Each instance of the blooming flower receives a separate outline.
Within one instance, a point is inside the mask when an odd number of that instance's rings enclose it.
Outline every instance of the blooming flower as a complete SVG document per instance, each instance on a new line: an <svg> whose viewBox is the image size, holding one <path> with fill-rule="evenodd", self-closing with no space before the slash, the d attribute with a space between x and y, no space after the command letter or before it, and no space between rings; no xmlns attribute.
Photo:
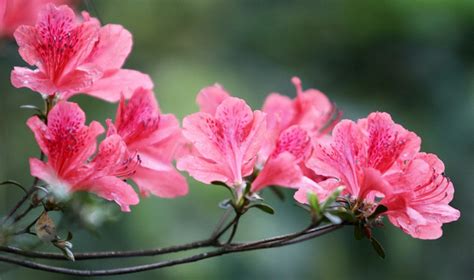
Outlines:
<svg viewBox="0 0 474 280"><path fill-rule="evenodd" d="M297 77L292 77L292 83L296 86L297 96L293 100L286 96L281 95L277 93L273 93L268 96L265 101L262 110L268 115L269 125L273 129L278 133L292 125L298 125L307 130L311 137L316 139L327 134L337 122L339 115L337 109L323 93L315 89L310 89L303 91L301 80Z"/></svg>
<svg viewBox="0 0 474 280"><path fill-rule="evenodd" d="M161 197L175 197L187 194L188 188L187 183L184 177L174 169L171 163L181 138L181 134L178 121L173 114L161 114L154 93L150 90L139 88L135 92L128 103L122 98L118 107L115 124L108 120L109 130L107 135L112 135L116 134L120 135L126 144L130 153L135 153L139 156L141 163L131 177L137 184L142 195L149 195L150 193Z"/></svg>
<svg viewBox="0 0 474 280"><path fill-rule="evenodd" d="M360 120L356 123L345 119L334 128L332 139L327 143L319 143L315 148L312 155L306 164L317 174L322 175L330 179L320 183L321 189L301 188L294 197L300 202L307 203L305 195L309 192L317 193L323 199L337 187L341 185L345 187L344 193L349 195L359 203L371 205L382 204L388 208L386 214L394 225L401 227L404 231L417 238L436 238L440 236L442 223L456 220L459 216L459 211L447 205L452 200L453 187L442 174L444 168L439 160L433 155L427 155L419 152L421 142L419 137L415 134L394 123L389 115L385 113L372 113L365 119Z"/></svg>
<svg viewBox="0 0 474 280"><path fill-rule="evenodd" d="M257 153L262 144L266 127L265 115L260 111L254 111L241 99L233 97L227 97L221 102L216 102L211 104L218 104L215 109L208 107L206 112L199 112L185 117L183 121L183 134L193 148L191 152L179 158L177 165L178 169L186 171L193 177L199 181L206 183L217 181L225 182L227 185L240 188L243 183L243 178L252 174L254 167ZM222 97L222 88L214 86L218 95ZM203 92L197 97L199 101ZM216 95L210 94L210 98ZM200 104L209 104L204 102Z"/></svg>
<svg viewBox="0 0 474 280"><path fill-rule="evenodd" d="M53 3L57 5L64 4L69 4L73 1L63 0L2 0L0 3L0 37L8 37L12 36L17 27L24 24L29 25L34 24L38 14L42 7L48 3Z"/></svg>
<svg viewBox="0 0 474 280"><path fill-rule="evenodd" d="M253 183L251 189L253 192L257 192L267 186L277 186L297 188L304 184L305 178L299 164L304 162L311 151L311 143L309 135L305 130L298 126L291 126L283 131L279 136L275 146L273 149L271 154L266 158L258 157L263 167Z"/></svg>
<svg viewBox="0 0 474 280"><path fill-rule="evenodd" d="M266 131L263 135L262 144L258 150L255 165L258 171L255 179L252 183L251 192L257 192L267 186L275 185L285 187L297 188L302 185L315 185L315 183L305 176L301 167L311 151L311 143L309 133L299 125L292 125L287 127L277 128L275 126L278 121L279 115L273 113L267 124ZM215 84L200 91L197 97L197 102L202 113L215 114L218 106L223 102L232 97L220 84ZM283 113L285 105L283 105L278 114ZM273 104L278 105L284 104L275 102ZM281 96L284 100L286 97ZM280 115L286 116L284 113Z"/></svg>
<svg viewBox="0 0 474 280"><path fill-rule="evenodd" d="M85 114L77 104L63 101L57 104L50 112L48 116L47 125L36 116L29 119L26 123L34 133L37 143L48 159L47 164L35 158L30 159L30 167L32 176L38 177L49 185L49 190L58 195L65 195L71 192L86 191L95 193L99 196L108 200L113 200L121 207L122 211L130 211L130 205L138 204L139 200L133 188L121 179L129 176L133 173L137 163L129 154L126 145L119 136L113 135L106 138L100 145L97 153L90 162L89 158L96 152L96 139L99 134L103 133L104 129L98 122L92 122L89 126L85 126Z"/></svg>
<svg viewBox="0 0 474 280"><path fill-rule="evenodd" d="M111 102L118 101L121 93L128 99L137 87L153 88L153 84L149 76L134 70L122 69L121 68L132 47L132 35L120 25L109 24L101 27L98 20L89 16L86 12L82 12L83 22L77 19L72 9L66 6L57 7L52 4L47 4L40 12L35 26L22 25L15 31L14 36L19 46L20 55L29 64L38 67L33 70L22 67L15 67L11 75L12 84L16 87L27 87L34 91L40 92L44 96L53 96L57 94L59 98L65 100L78 93L85 93Z"/></svg>
<svg viewBox="0 0 474 280"><path fill-rule="evenodd" d="M447 223L457 220L460 216L460 212L447 204L453 199L454 189L453 185L449 179L443 175L444 169L444 164L436 155L432 154L418 153L413 161L403 164L402 171L390 175L388 188L386 195L380 203L384 205L388 208L386 215L393 224L399 227L405 232L416 238L427 239L436 239L442 236L442 232L441 227L443 223Z"/></svg>

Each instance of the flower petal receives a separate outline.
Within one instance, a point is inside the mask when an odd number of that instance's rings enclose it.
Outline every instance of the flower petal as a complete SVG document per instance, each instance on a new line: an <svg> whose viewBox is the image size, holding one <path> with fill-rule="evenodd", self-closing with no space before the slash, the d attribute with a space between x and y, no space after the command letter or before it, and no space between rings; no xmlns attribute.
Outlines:
<svg viewBox="0 0 474 280"><path fill-rule="evenodd" d="M215 84L215 85L207 87L203 89L199 92L197 96L196 101L199 106L201 112L210 113L208 114L214 115L218 106L227 98L231 95L219 84Z"/></svg>
<svg viewBox="0 0 474 280"><path fill-rule="evenodd" d="M132 37L131 33L120 25L114 24L107 24L100 29L99 34L99 40L90 56L89 55L88 61L98 65L102 70L117 69L121 68L130 52L132 48Z"/></svg>
<svg viewBox="0 0 474 280"><path fill-rule="evenodd" d="M122 69L118 70L112 70L105 72L103 76L90 87L83 90L84 93L104 100L110 102L116 102L120 99L122 94L127 99L131 97L135 90L139 88L149 89L153 89L153 82L149 76L138 71L126 69Z"/></svg>
<svg viewBox="0 0 474 280"><path fill-rule="evenodd" d="M161 197L170 198L186 195L188 191L188 186L186 181L184 177L171 166L169 166L167 170L160 170L160 171L142 167L139 167L136 172L131 178L136 183L139 188L142 195L147 196L150 194Z"/></svg>
<svg viewBox="0 0 474 280"><path fill-rule="evenodd" d="M109 176L98 178L91 182L89 186L85 186L80 189L85 190L95 193L99 196L107 200L114 201L120 206L123 212L130 212L130 206L138 204L139 200L138 196L131 186L126 183L117 177Z"/></svg>
<svg viewBox="0 0 474 280"><path fill-rule="evenodd" d="M262 170L252 184L252 192L257 192L267 186L276 186L294 188L299 188L302 184L303 174L299 167L296 159L291 153L287 152L283 152L277 156L269 159L264 166Z"/></svg>
<svg viewBox="0 0 474 280"><path fill-rule="evenodd" d="M14 69L11 73L11 82L14 87L19 88L25 87L29 88L34 91L47 95L54 95L59 90L46 75L38 69L34 70L22 67L14 67Z"/></svg>

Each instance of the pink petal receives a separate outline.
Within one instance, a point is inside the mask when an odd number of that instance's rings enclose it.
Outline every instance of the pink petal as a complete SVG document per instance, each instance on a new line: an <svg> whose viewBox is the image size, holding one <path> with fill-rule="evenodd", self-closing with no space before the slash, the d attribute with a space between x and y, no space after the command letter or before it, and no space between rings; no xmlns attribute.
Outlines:
<svg viewBox="0 0 474 280"><path fill-rule="evenodd" d="M199 112L186 117L183 121L183 134L191 144L195 150L194 154L178 161L178 167L185 169L194 177L198 177L203 180L210 181L218 180L217 178L212 179L211 175L217 175L220 181L228 182L231 185L239 185L243 182L243 177L251 174L256 159L256 155L261 146L264 139L265 128L265 118L264 114L258 111L253 112L243 100L233 97L229 97L222 102L218 107L216 111L215 117L207 113ZM192 163L193 158L197 161ZM198 169L193 172L192 168ZM215 170L205 170L207 168Z"/></svg>
<svg viewBox="0 0 474 280"><path fill-rule="evenodd" d="M275 129L279 132L289 126L295 116L295 112L293 108L293 101L289 97L281 95L276 93L272 93L266 98L263 106L261 110L267 114L267 122L270 129Z"/></svg>
<svg viewBox="0 0 474 280"><path fill-rule="evenodd" d="M185 178L170 165L167 170L161 171L145 168L144 167L138 168L136 172L131 178L138 186L142 195L147 196L150 194L161 197L170 198L186 195L188 191L188 186Z"/></svg>
<svg viewBox="0 0 474 280"><path fill-rule="evenodd" d="M19 88L25 87L29 88L34 91L47 95L53 95L60 90L58 89L46 75L37 69L35 70L31 70L27 68L21 67L14 67L14 69L11 73L11 82L14 87Z"/></svg>
<svg viewBox="0 0 474 280"><path fill-rule="evenodd" d="M411 133L400 126L394 123L389 114L385 113L372 113L366 118L368 119L359 120L358 125L364 129L366 129L369 135L367 141L368 151L368 164L373 167L379 170L383 173L389 169L398 159L407 160L409 155L413 155L419 151L420 140L415 134ZM400 157L405 154L405 158ZM406 150L408 146L410 150Z"/></svg>
<svg viewBox="0 0 474 280"><path fill-rule="evenodd" d="M41 58L36 47L37 41L38 40L35 27L31 26L22 25L15 31L14 36L17 43L19 47L19 53L24 60L30 65L39 65Z"/></svg>
<svg viewBox="0 0 474 280"><path fill-rule="evenodd" d="M257 157L257 153L261 148L265 140L266 128L266 116L264 112L258 111L254 111L254 118L250 132L247 137L244 143L242 144L241 149L243 155L242 176L249 176L253 171Z"/></svg>
<svg viewBox="0 0 474 280"><path fill-rule="evenodd" d="M29 118L27 122L27 126L33 131L35 138L41 150L45 155L49 157L49 150L48 148L46 136L48 128L44 122L37 116L34 116Z"/></svg>
<svg viewBox="0 0 474 280"><path fill-rule="evenodd" d="M96 149L96 140L97 136L104 132L104 128L97 122L92 122L89 127L85 126L85 114L76 103L64 102L59 102L50 112L48 116L48 129L50 138L48 144L49 156L48 160L59 174L65 173L75 168L80 165L92 155Z"/></svg>
<svg viewBox="0 0 474 280"><path fill-rule="evenodd" d="M311 151L311 145L310 138L308 134L305 130L300 127L295 125L283 130L279 137L274 151L272 155L274 156L286 151L292 154L298 162L299 162L305 159Z"/></svg>
<svg viewBox="0 0 474 280"><path fill-rule="evenodd" d="M100 76L101 78L102 73L93 68L85 67L78 67L77 69L73 70L67 74L62 77L56 84L57 90L60 94L61 100L67 100L72 96L81 93L85 88L89 88Z"/></svg>
<svg viewBox="0 0 474 280"><path fill-rule="evenodd" d="M139 88L134 93L127 105L123 97L121 100L117 112L115 124L118 134L122 137L131 150L133 148L137 149L141 146L145 146L153 143L150 139L152 134L158 131L160 126L160 114L159 107L153 92L150 90Z"/></svg>
<svg viewBox="0 0 474 280"><path fill-rule="evenodd" d="M433 174L432 170L430 166L426 161L420 159L416 159L409 162L405 169L401 170L397 170L384 176L384 177L393 187L395 192L395 188L399 191L408 191L413 188L417 186L421 185L429 180Z"/></svg>
<svg viewBox="0 0 474 280"><path fill-rule="evenodd" d="M118 102L122 94L127 99L131 97L134 91L139 88L149 89L153 89L153 83L151 79L148 75L134 70L124 69L112 70L105 72L103 76L90 87L83 90L83 92L90 95L104 100L110 102Z"/></svg>
<svg viewBox="0 0 474 280"><path fill-rule="evenodd" d="M120 206L123 212L130 212L130 205L135 205L139 203L139 199L138 196L131 186L126 183L120 179L116 177L111 176L107 176L96 179L91 182L89 186L85 186L81 189L96 193L99 196L107 200L114 201Z"/></svg>
<svg viewBox="0 0 474 280"><path fill-rule="evenodd" d="M297 92L297 97L294 102L294 105L296 114L293 123L300 125L307 130L313 135L319 136L321 131L329 122L334 112L333 104L329 100L326 95L319 91L314 89L310 89L303 91L301 81L298 77L293 77L291 82L295 85Z"/></svg>
<svg viewBox="0 0 474 280"><path fill-rule="evenodd" d="M115 134L107 137L100 143L98 152L94 159L91 163L94 171L92 176L95 177L109 176L110 175L118 176L117 172L118 173L124 173L125 177L127 177L135 171L136 167L136 163L131 160L131 156L128 151L127 147L125 143L120 136ZM128 168L133 168L129 171Z"/></svg>
<svg viewBox="0 0 474 280"><path fill-rule="evenodd" d="M230 169L225 165L214 162L209 161L199 156L193 155L189 155L182 157L178 158L177 163L177 169L181 171L186 171L191 176L198 181L208 184L214 181L218 181L226 183L231 186L234 182L229 179L233 177Z"/></svg>
<svg viewBox="0 0 474 280"><path fill-rule="evenodd" d="M117 69L121 68L130 52L132 47L132 37L131 33L120 25L112 24L108 24L101 28L99 32L99 38L98 42L95 46L93 51L89 57L88 61L98 65L102 70Z"/></svg>
<svg viewBox="0 0 474 280"><path fill-rule="evenodd" d="M340 185L339 181L333 179L329 179L323 182L319 183L319 184L304 176L302 184L298 190L294 195L294 199L300 203L304 204L308 204L308 194L314 194L318 196L319 201L324 201L327 197L329 195Z"/></svg>
<svg viewBox="0 0 474 280"><path fill-rule="evenodd" d="M231 95L219 84L215 84L215 85L207 87L203 89L199 92L197 96L196 101L199 106L201 112L210 113L208 114L214 115L218 106L227 98Z"/></svg>
<svg viewBox="0 0 474 280"><path fill-rule="evenodd" d="M336 178L340 179L347 188L348 192L356 196L360 192L359 179L361 172L361 163L365 162L363 148L364 139L362 133L355 123L347 120L342 120L334 129L331 144L327 146L321 143L316 145L311 157L307 162L307 166L313 170L316 174L328 177Z"/></svg>
<svg viewBox="0 0 474 280"><path fill-rule="evenodd" d="M303 175L300 169L294 156L288 152L284 152L275 157L269 159L255 180L252 184L252 192L257 192L267 186L279 186L283 187L296 188L300 187Z"/></svg>
<svg viewBox="0 0 474 280"><path fill-rule="evenodd" d="M217 162L224 162L223 156L223 151L220 146L219 140L222 136L219 123L209 114L199 112L185 117L183 120L183 134L192 144L197 151L208 159Z"/></svg>
<svg viewBox="0 0 474 280"><path fill-rule="evenodd" d="M97 136L103 132L103 127L97 122L92 122L90 127L84 126L85 118L85 114L76 103L63 102L59 102L50 112L48 116L48 126L42 124L38 117L33 117L28 120L27 124L32 130L39 145L42 150L48 157L48 163L55 171L59 177L66 176L68 173L77 168L95 152Z"/></svg>
<svg viewBox="0 0 474 280"><path fill-rule="evenodd" d="M29 162L30 164L30 170L32 177L36 177L49 184L52 184L58 180L54 171L46 164L40 160L35 158L30 158Z"/></svg>

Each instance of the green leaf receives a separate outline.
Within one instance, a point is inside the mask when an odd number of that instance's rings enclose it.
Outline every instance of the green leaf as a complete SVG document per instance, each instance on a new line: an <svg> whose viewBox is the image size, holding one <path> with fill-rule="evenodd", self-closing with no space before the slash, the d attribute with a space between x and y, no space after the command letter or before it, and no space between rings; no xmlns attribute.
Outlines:
<svg viewBox="0 0 474 280"><path fill-rule="evenodd" d="M65 247L66 248L62 248L61 250L66 258L74 262L75 260L74 254L73 253L69 248Z"/></svg>
<svg viewBox="0 0 474 280"><path fill-rule="evenodd" d="M339 217L328 212L323 214L325 215L324 216L333 224L340 224L342 223L342 219Z"/></svg>
<svg viewBox="0 0 474 280"><path fill-rule="evenodd" d="M385 206L380 204L380 205L377 206L377 207L374 211L369 217L369 219L373 219L375 218L381 214L387 211L389 209Z"/></svg>
<svg viewBox="0 0 474 280"><path fill-rule="evenodd" d="M68 234L66 240L67 241L69 241L73 239L73 235L72 232L68 232Z"/></svg>
<svg viewBox="0 0 474 280"><path fill-rule="evenodd" d="M324 212L326 208L335 202L337 198L340 194L344 188L344 186L339 186L339 187L335 189L331 195L327 197L325 201L321 204L321 211L323 211Z"/></svg>
<svg viewBox="0 0 474 280"><path fill-rule="evenodd" d="M285 196L284 194L279 187L275 186L272 186L268 187L277 197L279 200L283 201L285 200Z"/></svg>
<svg viewBox="0 0 474 280"><path fill-rule="evenodd" d="M274 210L270 205L262 203L263 204L257 204L250 206L253 207L254 207L266 213L273 215L275 212Z"/></svg>
<svg viewBox="0 0 474 280"><path fill-rule="evenodd" d="M352 212L349 212L344 209L345 210L341 211L333 212L333 214L338 216L339 217L344 221L346 221L350 223L353 223L357 220Z"/></svg>
<svg viewBox="0 0 474 280"><path fill-rule="evenodd" d="M308 193L307 196L308 202L311 207L315 212L315 213L319 215L321 211L320 207L319 200L316 194L310 193Z"/></svg>
<svg viewBox="0 0 474 280"><path fill-rule="evenodd" d="M385 251L381 244L374 238L373 237L370 239L372 246L378 255L383 259L385 259Z"/></svg>
<svg viewBox="0 0 474 280"><path fill-rule="evenodd" d="M43 111L38 107L34 105L21 105L20 108L22 109L33 110L37 112L41 115L43 115Z"/></svg>
<svg viewBox="0 0 474 280"><path fill-rule="evenodd" d="M358 223L354 225L354 236L356 240L362 240L364 236L363 229L363 225L360 223Z"/></svg>
<svg viewBox="0 0 474 280"><path fill-rule="evenodd" d="M223 186L228 188L228 187L224 182L218 181L212 181L211 184L216 185Z"/></svg>
<svg viewBox="0 0 474 280"><path fill-rule="evenodd" d="M236 195L234 194L234 190L225 183L220 181L212 181L211 184L214 185L221 186L225 188L231 192L232 196Z"/></svg>
<svg viewBox="0 0 474 280"><path fill-rule="evenodd" d="M231 199L226 199L222 201L218 204L220 208L224 209L228 209L231 205Z"/></svg>

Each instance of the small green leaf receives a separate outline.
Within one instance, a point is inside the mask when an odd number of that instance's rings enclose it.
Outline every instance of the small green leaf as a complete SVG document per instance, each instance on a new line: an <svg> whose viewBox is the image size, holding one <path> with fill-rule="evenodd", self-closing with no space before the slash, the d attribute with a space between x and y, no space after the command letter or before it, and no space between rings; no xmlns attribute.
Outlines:
<svg viewBox="0 0 474 280"><path fill-rule="evenodd" d="M68 232L68 234L66 240L67 241L69 241L73 239L73 235L72 232Z"/></svg>
<svg viewBox="0 0 474 280"><path fill-rule="evenodd" d="M283 201L285 200L285 196L284 194L279 187L275 186L272 186L268 187L277 197L279 200Z"/></svg>
<svg viewBox="0 0 474 280"><path fill-rule="evenodd" d="M354 236L356 240L362 240L364 236L363 229L363 225L360 223L358 223L354 225Z"/></svg>
<svg viewBox="0 0 474 280"><path fill-rule="evenodd" d="M38 107L34 105L21 105L20 108L22 109L33 110L37 112L41 115L43 115L43 111Z"/></svg>
<svg viewBox="0 0 474 280"><path fill-rule="evenodd" d="M373 219L375 218L381 214L387 211L389 209L385 206L380 204L380 205L377 206L377 207L374 211L369 217L369 219Z"/></svg>
<svg viewBox="0 0 474 280"><path fill-rule="evenodd" d="M353 213L345 210L344 211L340 211L332 213L334 214L341 218L342 220L350 223L354 223L356 220L356 219Z"/></svg>
<svg viewBox="0 0 474 280"><path fill-rule="evenodd" d="M342 219L339 217L328 212L323 214L325 215L324 216L333 224L340 224L342 223Z"/></svg>
<svg viewBox="0 0 474 280"><path fill-rule="evenodd" d="M321 204L321 211L323 211L324 212L326 208L335 202L337 198L340 194L344 188L344 186L340 186L336 188L331 195L327 197L325 201Z"/></svg>
<svg viewBox="0 0 474 280"><path fill-rule="evenodd" d="M311 207L315 212L315 213L319 215L321 211L320 207L319 200L316 194L310 193L308 193L307 196L308 202Z"/></svg>
<svg viewBox="0 0 474 280"><path fill-rule="evenodd" d="M74 262L75 260L75 258L73 252L68 248L66 247L62 249L61 250L66 258Z"/></svg>
<svg viewBox="0 0 474 280"><path fill-rule="evenodd" d="M385 251L381 244L374 238L372 237L370 240L373 247L377 254L383 259L385 259Z"/></svg>
<svg viewBox="0 0 474 280"><path fill-rule="evenodd" d="M228 209L231 205L231 199L226 199L222 201L218 204L220 208L224 209Z"/></svg>
<svg viewBox="0 0 474 280"><path fill-rule="evenodd" d="M211 184L214 185L221 186L225 188L231 192L232 196L236 195L234 194L234 190L225 183L220 181L212 181Z"/></svg>
<svg viewBox="0 0 474 280"><path fill-rule="evenodd" d="M228 187L224 182L218 181L212 181L211 184L216 185L227 187Z"/></svg>
<svg viewBox="0 0 474 280"><path fill-rule="evenodd" d="M262 203L263 204L257 204L250 206L253 207L254 207L266 213L273 215L275 212L274 210L270 205Z"/></svg>

